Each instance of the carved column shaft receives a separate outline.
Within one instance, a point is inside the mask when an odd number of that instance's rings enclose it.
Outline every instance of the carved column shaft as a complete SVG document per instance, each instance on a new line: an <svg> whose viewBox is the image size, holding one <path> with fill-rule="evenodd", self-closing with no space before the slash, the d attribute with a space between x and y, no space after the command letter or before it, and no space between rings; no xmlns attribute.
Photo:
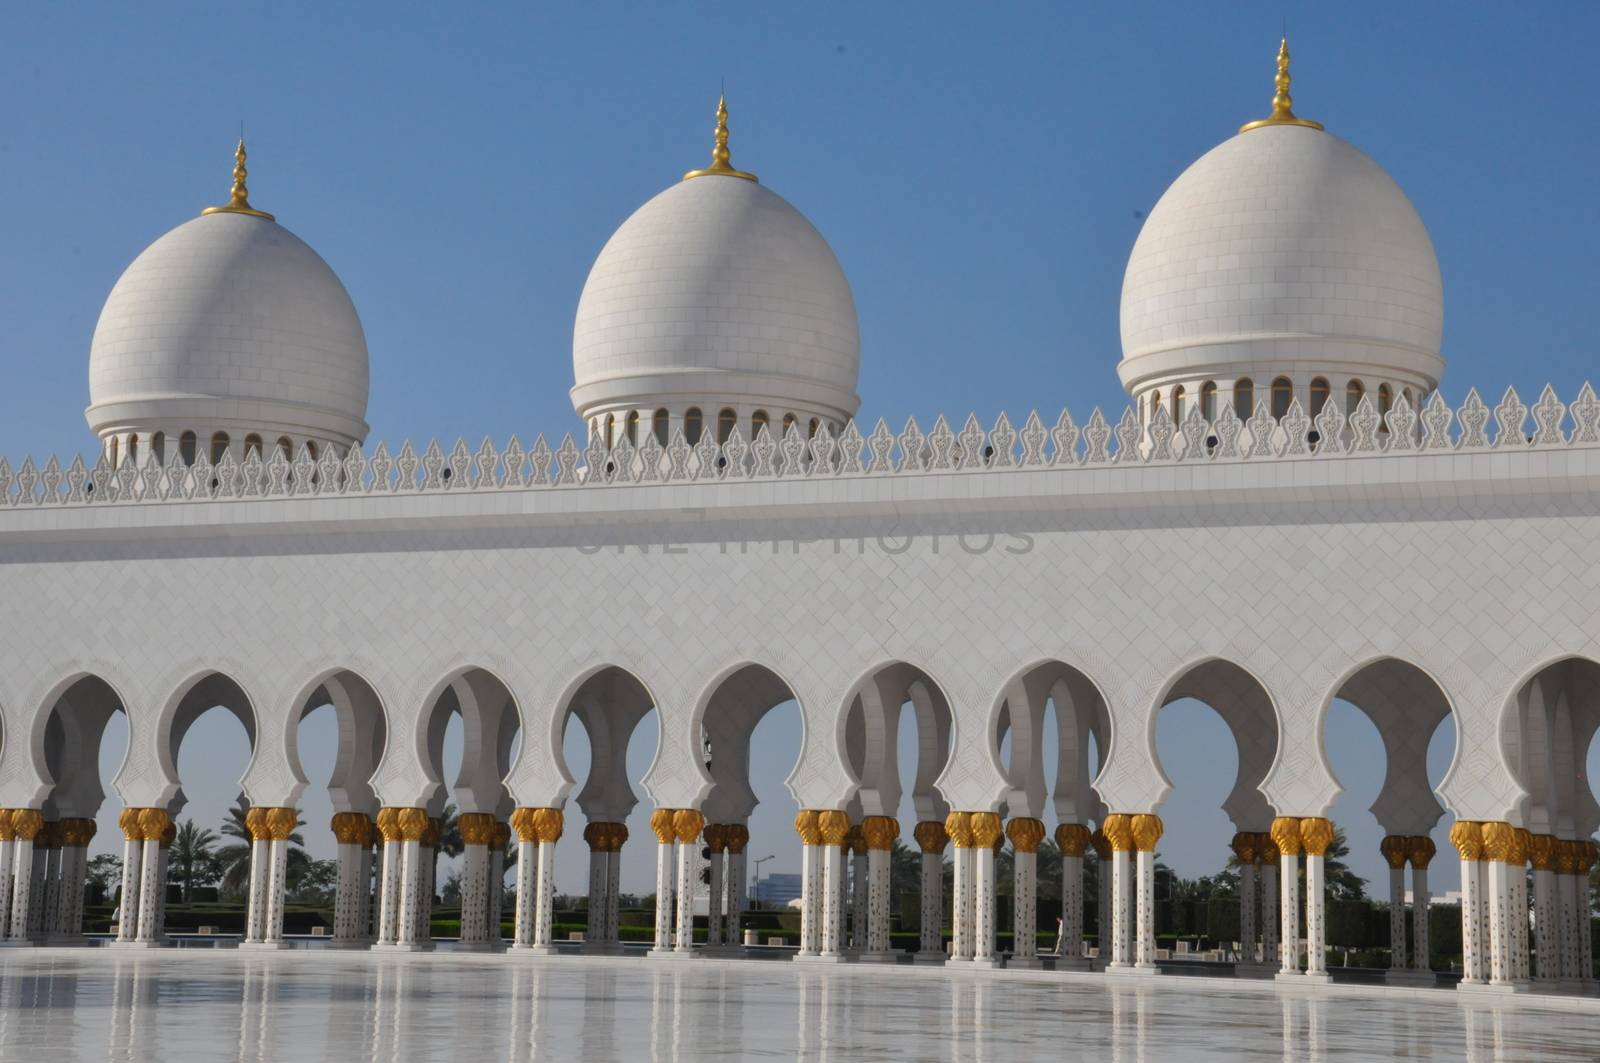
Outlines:
<svg viewBox="0 0 1600 1063"><path fill-rule="evenodd" d="M920 962L941 962L945 959L942 941L943 907L943 853L950 839L943 824L936 821L924 821L916 825L913 832L920 849L919 947L918 958Z"/></svg>

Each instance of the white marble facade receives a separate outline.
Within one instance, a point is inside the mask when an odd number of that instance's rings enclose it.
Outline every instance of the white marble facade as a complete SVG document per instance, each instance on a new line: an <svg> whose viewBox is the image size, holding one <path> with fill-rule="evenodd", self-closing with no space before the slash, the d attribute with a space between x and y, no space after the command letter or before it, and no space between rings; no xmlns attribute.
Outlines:
<svg viewBox="0 0 1600 1063"><path fill-rule="evenodd" d="M1464 867L1467 984L1547 978L1589 985L1575 890L1600 813L1572 757L1600 728L1600 603L1581 577L1600 568L1600 402L1593 393L1443 397L1438 266L1417 212L1378 167L1344 140L1276 114L1199 161L1153 212L1129 265L1122 310L1129 409L857 422L858 326L843 268L800 212L728 161L723 123L713 163L642 207L601 254L586 288L573 346L578 430L498 443L366 443L366 346L343 288L315 252L243 200L243 146L234 203L178 228L131 267L107 304L92 356L97 457L0 460L0 627L0 861L10 924L29 938L30 910L78 903L59 881L76 860L47 856L33 897L33 830L93 815L108 795L160 827L181 800L176 750L197 714L221 704L241 719L253 744L242 786L251 806L292 821L306 784L296 734L306 708L331 702L340 721L333 804L345 822L337 938L348 945L428 949L439 810L448 798L496 838L469 846L463 937L495 949L508 820L518 827L513 947L550 952L555 843L571 804L593 824L618 825L641 798L657 815L656 954L691 953L701 836L742 884L743 848L728 845L755 805L747 770L750 733L775 704L797 703L805 736L786 786L798 806L805 889L800 953L807 958L888 951L888 850L861 847L850 901L848 831L895 814L909 782L923 855L923 923L941 924L940 855L953 840L952 962L998 966L995 845L1060 828L1101 855L1099 951L1117 969L1155 970L1152 837L1170 789L1156 751L1154 717L1173 699L1197 697L1218 710L1239 743L1239 775L1224 808L1242 837L1322 837L1339 788L1324 747L1323 720L1333 698L1355 703L1379 727L1390 767L1375 813L1391 836L1418 839L1451 814ZM1247 876L1247 951L1290 977L1324 972L1320 849L1306 856L1310 896L1299 897L1297 848L1254 860ZM220 335L245 309L205 264L239 259L248 281L323 338L267 329L257 340L274 373L233 382L240 351L189 360L170 336ZM164 842L141 826L127 827L122 942L158 942ZM1336 277L1318 235L1249 262L1267 278L1224 292L1217 254L1245 254L1324 201L1357 264ZM255 834L248 940L281 943L285 842ZM1552 916L1532 959L1509 920L1521 855L1544 867L1533 901ZM591 866L592 944L615 944L616 856L611 847ZM629 733L654 710L661 743L646 777L629 781L622 761ZM114 779L98 778L98 739L111 713L127 715L130 751ZM1067 857L1066 960L1077 961L1084 932L1080 859ZM1429 737L1450 719L1457 753L1436 792L1422 770ZM595 766L580 784L563 761L562 737L575 716L589 733ZM436 748L452 714L463 721L463 771L445 781ZM1018 861L1016 926L1034 925L1034 863ZM186 399L149 406L133 393L150 372ZM916 764L895 762L901 712L916 721ZM1215 205L1243 174L1269 206ZM344 622L307 624L308 601ZM1410 965L1428 962L1423 918ZM1112 820L1135 828L1101 851ZM1376 363L1358 392L1350 366ZM925 924L925 959L943 947ZM1042 748L1051 712L1059 748Z"/></svg>

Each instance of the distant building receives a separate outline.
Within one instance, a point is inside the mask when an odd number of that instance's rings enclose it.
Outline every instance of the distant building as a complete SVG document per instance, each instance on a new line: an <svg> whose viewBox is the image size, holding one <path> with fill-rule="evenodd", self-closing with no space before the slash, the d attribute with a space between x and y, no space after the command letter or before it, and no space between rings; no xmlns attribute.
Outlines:
<svg viewBox="0 0 1600 1063"><path fill-rule="evenodd" d="M802 876L798 873L774 873L762 877L756 884L755 900L764 905L784 905L802 895Z"/></svg>

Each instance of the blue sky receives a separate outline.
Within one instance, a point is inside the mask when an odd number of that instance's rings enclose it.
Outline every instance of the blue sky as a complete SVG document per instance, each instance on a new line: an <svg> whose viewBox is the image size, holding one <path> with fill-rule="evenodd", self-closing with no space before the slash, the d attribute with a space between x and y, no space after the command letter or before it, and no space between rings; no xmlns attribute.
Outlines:
<svg viewBox="0 0 1600 1063"><path fill-rule="evenodd" d="M569 403L571 318L588 266L608 236L635 207L707 159L716 92L727 85L735 162L798 205L830 240L851 280L861 316L863 417L952 414L1119 407L1117 309L1122 269L1144 214L1184 166L1269 106L1276 39L1286 20L1293 40L1296 110L1366 150L1407 189L1433 236L1445 275L1447 396L1555 385L1566 396L1594 372L1592 324L1600 214L1591 191L1600 153L1592 128L1600 95L1576 45L1600 31L1600 8L1575 4L1511 10L1499 5L868 5L360 6L285 4L239 12L196 6L15 8L0 46L0 353L0 449L9 455L86 450L86 354L100 304L124 266L158 235L226 197L233 141L243 120L250 140L252 200L316 247L344 279L362 315L373 357L372 439L553 435L576 427ZM1179 786L1163 851L1187 874L1213 870L1228 829L1197 811L1225 794L1226 734L1180 706L1161 720L1161 744L1198 750L1199 778L1167 764ZM197 725L179 761L198 814L207 819L230 800L244 756L242 731L218 714ZM1371 876L1380 874L1362 781L1381 751L1367 723L1332 720L1328 743L1351 791L1339 807ZM788 797L775 782L763 794L779 871L797 866ZM583 882L575 829L561 871L567 889ZM779 713L759 733L770 749L792 749ZM318 846L327 805L306 801ZM649 878L640 845L629 885ZM756 777L781 780L788 766L771 764Z"/></svg>

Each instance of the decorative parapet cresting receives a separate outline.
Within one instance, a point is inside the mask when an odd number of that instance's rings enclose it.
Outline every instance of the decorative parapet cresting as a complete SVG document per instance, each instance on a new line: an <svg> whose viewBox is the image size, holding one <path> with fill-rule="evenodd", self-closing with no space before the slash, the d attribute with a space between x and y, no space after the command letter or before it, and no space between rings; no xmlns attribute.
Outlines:
<svg viewBox="0 0 1600 1063"><path fill-rule="evenodd" d="M679 430L663 445L650 433L638 446L625 439L608 449L598 437L582 450L569 433L552 449L542 435L526 450L514 436L503 449L486 438L475 452L459 439L448 453L432 441L420 455L409 440L394 454L382 441L368 454L358 446L341 455L329 447L315 458L305 446L292 458L280 451L265 460L253 452L240 462L229 452L213 464L203 453L187 464L174 453L163 463L153 453L113 466L103 454L91 467L78 455L66 466L54 455L41 465L29 456L16 468L0 457L0 506L75 506L335 496L555 489L661 483L1007 472L1120 465L1158 465L1364 458L1404 453L1600 446L1600 402L1587 382L1569 407L1547 385L1531 407L1511 388L1491 410L1473 389L1455 410L1436 391L1418 411L1402 396L1383 414L1366 395L1348 417L1331 401L1313 418L1295 400L1276 418L1263 398L1249 418L1240 420L1230 403L1210 422L1193 405L1179 424L1162 408L1146 421L1128 407L1114 427L1097 407L1081 427L1065 409L1049 428L1035 411L1018 431L1004 413L986 430L974 414L956 432L942 415L926 433L913 417L895 434L881 418L865 436L853 420L836 436L824 425L808 438L794 424L776 438L764 426L748 441L736 426L720 445L709 433L691 445Z"/></svg>

